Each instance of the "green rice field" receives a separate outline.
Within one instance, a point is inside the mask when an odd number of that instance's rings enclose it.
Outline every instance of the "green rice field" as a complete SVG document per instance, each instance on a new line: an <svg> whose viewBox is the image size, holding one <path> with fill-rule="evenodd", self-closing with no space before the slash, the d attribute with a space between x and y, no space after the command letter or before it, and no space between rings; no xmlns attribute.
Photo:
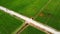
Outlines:
<svg viewBox="0 0 60 34"><path fill-rule="evenodd" d="M56 29L56 30L60 31L60 0L0 0L0 6L6 7L6 8L14 11L21 14L30 18L34 18L32 19L35 20L49 26ZM17 30L17 29L21 27L24 22L24 20L16 18L15 17L10 15L6 13L1 10L0 11L0 34L11 34ZM21 34L47 34L45 32L41 31L36 28L33 27L29 25L28 27L21 32Z"/></svg>

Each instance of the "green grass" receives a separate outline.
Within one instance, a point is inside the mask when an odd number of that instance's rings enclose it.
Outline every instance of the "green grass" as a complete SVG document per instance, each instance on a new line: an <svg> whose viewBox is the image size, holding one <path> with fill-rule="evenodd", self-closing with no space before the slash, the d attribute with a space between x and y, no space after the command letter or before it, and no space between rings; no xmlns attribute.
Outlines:
<svg viewBox="0 0 60 34"><path fill-rule="evenodd" d="M60 30L60 0L52 0L41 12L36 18L35 20L36 20L43 23L48 25L58 30ZM40 16L41 13L45 15L44 16Z"/></svg>
<svg viewBox="0 0 60 34"><path fill-rule="evenodd" d="M4 11L0 11L0 34L10 34L15 31L15 30L21 26L24 21L18 20L8 14L3 12Z"/></svg>
<svg viewBox="0 0 60 34"><path fill-rule="evenodd" d="M20 33L23 34L47 34L31 26L28 26L25 30Z"/></svg>
<svg viewBox="0 0 60 34"><path fill-rule="evenodd" d="M42 7L46 4L48 4L46 3L50 0L19 0L15 1L17 0L10 1L6 0L6 1L0 0L1 1L0 4L0 5L12 10L13 10L26 16L30 17L34 17L35 16L37 12L39 12Z"/></svg>

